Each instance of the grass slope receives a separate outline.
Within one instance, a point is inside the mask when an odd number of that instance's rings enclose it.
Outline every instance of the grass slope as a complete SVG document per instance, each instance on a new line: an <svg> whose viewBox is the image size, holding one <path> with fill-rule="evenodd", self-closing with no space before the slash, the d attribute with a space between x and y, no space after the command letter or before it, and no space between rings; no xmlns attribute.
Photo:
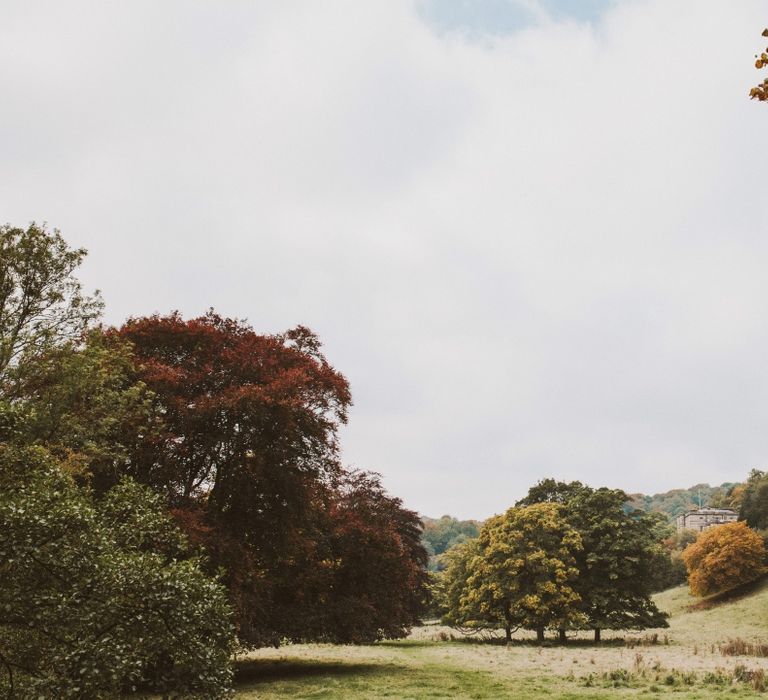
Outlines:
<svg viewBox="0 0 768 700"><path fill-rule="evenodd" d="M719 646L736 636L752 641L768 638L768 582L764 582L726 601L710 600L702 607L682 586L657 595L658 606L671 614L670 628L649 634L615 635L597 647L585 635L572 637L566 646L537 646L526 633L518 633L514 644L482 643L460 638L444 639L454 631L436 626L419 627L408 640L364 646L294 645L255 652L241 661L238 670L238 696L240 700L299 698L546 698L560 700L587 698L651 698L669 696L680 700L757 697L763 672L768 674L768 658L722 656Z"/></svg>

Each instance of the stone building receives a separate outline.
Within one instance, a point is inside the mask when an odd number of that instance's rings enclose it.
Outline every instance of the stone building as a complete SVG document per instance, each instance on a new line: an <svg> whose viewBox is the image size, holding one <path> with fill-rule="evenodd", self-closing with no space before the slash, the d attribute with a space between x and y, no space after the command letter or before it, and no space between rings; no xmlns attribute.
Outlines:
<svg viewBox="0 0 768 700"><path fill-rule="evenodd" d="M728 523L736 522L738 518L737 512L731 509L708 508L700 508L677 516L676 521L678 531L689 529L699 532L711 526Z"/></svg>

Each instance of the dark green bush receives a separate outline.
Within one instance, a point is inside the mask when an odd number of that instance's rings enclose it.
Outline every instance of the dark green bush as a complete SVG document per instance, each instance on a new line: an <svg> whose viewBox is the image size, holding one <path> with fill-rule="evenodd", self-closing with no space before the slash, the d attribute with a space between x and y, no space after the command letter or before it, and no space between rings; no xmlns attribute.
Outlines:
<svg viewBox="0 0 768 700"><path fill-rule="evenodd" d="M174 693L174 697L222 698L230 695L234 638L230 609L221 585L202 574L197 560L185 557L185 543L151 491L125 480L97 503L87 491L76 486L43 448L18 448L0 444L0 690L13 697L108 699L140 687Z"/></svg>

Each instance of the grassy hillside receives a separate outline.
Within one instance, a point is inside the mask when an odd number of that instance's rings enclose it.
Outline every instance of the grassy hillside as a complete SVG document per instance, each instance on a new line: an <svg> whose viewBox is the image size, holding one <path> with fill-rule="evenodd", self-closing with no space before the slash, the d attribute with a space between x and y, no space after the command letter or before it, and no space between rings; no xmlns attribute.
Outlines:
<svg viewBox="0 0 768 700"><path fill-rule="evenodd" d="M676 587L658 594L654 597L659 608L670 613L670 634L678 644L694 643L699 641L718 644L735 637L739 637L750 640L768 640L768 578L724 600L715 596L701 600L690 596L687 586Z"/></svg>
<svg viewBox="0 0 768 700"><path fill-rule="evenodd" d="M298 698L541 698L565 700L587 698L653 698L667 696L683 700L706 698L753 698L764 693L760 689L768 686L768 658L752 656L724 656L721 649L735 637L750 641L768 639L768 580L727 601L696 601L683 586L656 595L658 606L670 613L670 628L646 633L610 634L600 646L594 645L586 635L573 635L566 646L536 646L528 633L517 633L512 645L465 639L449 628L429 626L416 629L409 639L366 646L296 645L256 652L245 658L240 668L239 698L243 700Z"/></svg>

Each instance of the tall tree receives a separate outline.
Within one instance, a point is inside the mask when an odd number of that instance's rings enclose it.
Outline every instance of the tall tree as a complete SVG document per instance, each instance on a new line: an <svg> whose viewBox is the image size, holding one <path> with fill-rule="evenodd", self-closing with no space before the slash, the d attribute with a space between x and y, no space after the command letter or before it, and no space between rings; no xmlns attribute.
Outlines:
<svg viewBox="0 0 768 700"><path fill-rule="evenodd" d="M84 249L71 249L57 230L50 231L33 223L25 229L8 225L0 226L0 385L7 383L9 368L22 361L25 355L40 353L53 345L78 339L101 312L102 306L98 293L90 297L83 294L81 284L73 274L87 253Z"/></svg>
<svg viewBox="0 0 768 700"><path fill-rule="evenodd" d="M644 629L650 627L667 627L666 616L660 612L650 597L653 590L653 565L656 557L663 552L661 542L663 536L655 516L637 511L628 512L624 509L629 497L622 491L603 488L593 489L578 482L564 483L547 479L532 488L522 504L541 502L555 502L563 505L563 516L581 535L582 548L576 555L579 576L574 586L580 597L579 608L594 631L596 641L600 641L601 629Z"/></svg>
<svg viewBox="0 0 768 700"><path fill-rule="evenodd" d="M419 541L421 530L417 517L385 492L371 475L345 473L338 461L337 429L344 422L351 399L346 379L326 362L316 336L302 326L281 335L260 336L244 323L210 314L187 322L177 315L130 320L117 334L132 345L139 377L153 393L153 429L137 442L128 459L128 474L163 494L179 520L208 549L214 564L224 566L243 641L257 645L276 642L282 638L356 640L398 635L415 621L424 586L425 553Z"/></svg>

